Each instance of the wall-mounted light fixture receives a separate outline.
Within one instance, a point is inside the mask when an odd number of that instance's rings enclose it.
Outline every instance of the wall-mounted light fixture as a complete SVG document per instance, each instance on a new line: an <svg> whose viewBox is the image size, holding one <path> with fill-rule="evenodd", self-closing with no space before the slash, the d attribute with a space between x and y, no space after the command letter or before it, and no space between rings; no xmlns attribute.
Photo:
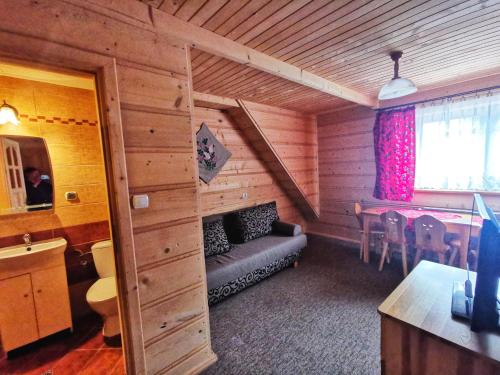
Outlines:
<svg viewBox="0 0 500 375"><path fill-rule="evenodd" d="M19 118L19 114L16 108L10 105L4 100L2 105L0 107L0 124L3 125L9 123L16 125L20 124Z"/></svg>

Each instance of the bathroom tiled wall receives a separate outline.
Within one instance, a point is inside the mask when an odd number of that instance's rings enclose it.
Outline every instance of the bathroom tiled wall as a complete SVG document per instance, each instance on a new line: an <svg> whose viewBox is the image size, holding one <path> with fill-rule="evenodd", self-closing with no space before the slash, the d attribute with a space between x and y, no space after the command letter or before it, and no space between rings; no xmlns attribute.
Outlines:
<svg viewBox="0 0 500 375"><path fill-rule="evenodd" d="M0 247L21 243L23 233L31 233L34 241L58 237L67 238L66 262L74 313L79 316L86 307L84 302L86 289L96 277L96 273L89 250L91 245L97 241L110 238L109 215L105 174L99 125L94 91L15 78L0 76L0 100L5 100L19 110L21 123L19 126L5 125L0 127L0 135L26 135L45 138L52 166L54 193L54 209L51 213L42 211L8 216L0 216ZM78 201L67 201L64 196L66 191L74 191L78 193Z"/></svg>

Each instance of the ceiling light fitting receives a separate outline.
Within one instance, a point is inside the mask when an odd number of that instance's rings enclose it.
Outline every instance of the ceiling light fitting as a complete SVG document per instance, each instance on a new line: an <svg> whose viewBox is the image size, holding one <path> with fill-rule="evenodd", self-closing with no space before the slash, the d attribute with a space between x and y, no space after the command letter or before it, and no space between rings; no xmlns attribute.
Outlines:
<svg viewBox="0 0 500 375"><path fill-rule="evenodd" d="M399 77L399 60L403 53L400 51L394 51L389 54L391 58L394 62L394 77L388 83L383 86L379 92L378 97L379 100L384 100L402 97L416 92L417 88L413 82L407 79Z"/></svg>

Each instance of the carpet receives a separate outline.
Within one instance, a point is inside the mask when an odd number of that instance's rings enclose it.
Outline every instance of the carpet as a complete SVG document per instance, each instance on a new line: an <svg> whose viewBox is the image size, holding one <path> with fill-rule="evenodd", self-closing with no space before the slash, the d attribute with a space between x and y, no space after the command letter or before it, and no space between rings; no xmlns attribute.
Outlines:
<svg viewBox="0 0 500 375"><path fill-rule="evenodd" d="M218 362L205 371L205 375L218 374L380 374L380 320L376 308L402 280L401 264L396 261L386 266L382 273L378 272L375 258L368 266L359 259L359 250L343 246L329 239L311 236L308 247L304 250L298 269L288 268L226 300L210 308L211 333L213 350L218 356Z"/></svg>

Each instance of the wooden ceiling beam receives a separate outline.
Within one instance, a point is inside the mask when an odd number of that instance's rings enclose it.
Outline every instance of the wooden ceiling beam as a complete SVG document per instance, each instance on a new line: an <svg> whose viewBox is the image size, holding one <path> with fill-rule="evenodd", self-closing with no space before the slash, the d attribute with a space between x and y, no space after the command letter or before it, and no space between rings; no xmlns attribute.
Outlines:
<svg viewBox="0 0 500 375"><path fill-rule="evenodd" d="M160 33L178 38L190 44L190 46L204 51L268 73L340 98L354 102L364 106L375 107L379 104L375 98L353 90L287 63L236 42L205 29L191 24L155 8L150 7L150 14L152 22Z"/></svg>
<svg viewBox="0 0 500 375"><path fill-rule="evenodd" d="M239 107L238 102L234 99L209 94L193 91L193 98L195 106L199 107L217 109L225 109Z"/></svg>

